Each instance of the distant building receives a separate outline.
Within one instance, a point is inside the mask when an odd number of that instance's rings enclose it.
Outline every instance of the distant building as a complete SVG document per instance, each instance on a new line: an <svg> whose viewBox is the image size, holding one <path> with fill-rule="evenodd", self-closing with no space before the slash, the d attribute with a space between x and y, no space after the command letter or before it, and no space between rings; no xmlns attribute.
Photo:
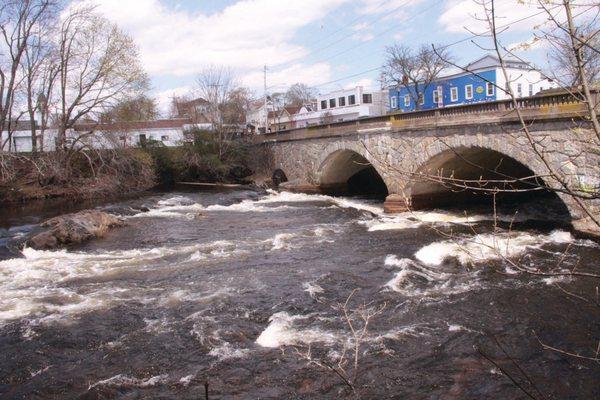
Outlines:
<svg viewBox="0 0 600 400"><path fill-rule="evenodd" d="M194 124L187 118L162 120L125 122L104 124L89 122L76 124L73 129L68 129L66 133L65 145L88 146L94 148L110 148L135 147L151 143L159 144L169 147L179 146L190 139L185 136L186 129L197 127L202 128L202 124ZM5 143L2 150L17 153L31 152L31 129L26 129L12 130L11 141ZM45 151L55 151L59 132L55 129L45 129L43 140L38 129L38 149ZM3 138L8 136L5 131Z"/></svg>
<svg viewBox="0 0 600 400"><path fill-rule="evenodd" d="M300 107L290 106L285 106L273 111L269 112L269 129L271 132L292 129L296 127L295 117L300 109Z"/></svg>
<svg viewBox="0 0 600 400"><path fill-rule="evenodd" d="M508 88L507 83L501 68L499 59L493 55L487 55L465 66L471 72L462 72L441 77L424 89L421 87L419 91L425 94L420 98L420 110L424 110L475 103L501 100L509 98L508 94L498 88ZM544 78L540 71L532 68L525 62L508 57L505 61L511 87L517 97L533 96L541 91L555 86L552 82ZM410 90L404 87L389 88L389 112L397 111L408 112L417 110L415 102L414 89Z"/></svg>
<svg viewBox="0 0 600 400"><path fill-rule="evenodd" d="M276 111L276 109L272 101L270 100L265 103L264 100L257 100L251 105L251 109L246 115L246 122L248 130L258 134L265 133L266 129L265 123L266 123L268 117L273 118L275 114L270 114Z"/></svg>
<svg viewBox="0 0 600 400"><path fill-rule="evenodd" d="M173 103L176 113L176 118L181 119L188 119L197 124L206 124L210 123L210 119L208 117L210 103L206 100L202 98L192 99L194 100L184 101L180 99L174 98Z"/></svg>
<svg viewBox="0 0 600 400"><path fill-rule="evenodd" d="M361 85L353 88L334 91L318 96L315 104L310 105L306 105L299 109L294 118L296 127L301 128L314 125L346 121L375 116L384 115L387 110L387 99L388 93L385 91L371 90L365 89Z"/></svg>

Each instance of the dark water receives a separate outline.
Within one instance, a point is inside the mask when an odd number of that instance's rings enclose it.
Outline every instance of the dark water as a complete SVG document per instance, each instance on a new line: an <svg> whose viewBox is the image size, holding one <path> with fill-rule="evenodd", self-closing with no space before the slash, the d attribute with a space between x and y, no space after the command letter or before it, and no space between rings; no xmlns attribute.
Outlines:
<svg viewBox="0 0 600 400"><path fill-rule="evenodd" d="M593 357L600 339L600 313L595 301L597 282L589 279L551 278L521 273L497 256L504 253L520 266L555 272L576 267L579 271L598 271L600 248L595 242L576 238L564 230L538 229L531 222L510 233L504 221L494 236L489 215L474 215L467 220L459 214L425 212L389 217L381 215L381 205L365 201L287 194L260 194L248 191L201 193L172 192L101 206L128 219L128 226L110 232L105 238L65 251L47 252L24 250L25 257L0 261L0 397L10 399L202 399L207 381L211 399L304 399L353 397L350 388L325 365L337 366L342 357L346 377L360 399L518 399L526 396L480 353L492 359L539 399L535 387L548 399L599 399L600 364L543 350L538 340L555 347ZM354 337L340 305L352 295L345 308L354 329L363 327L357 311L376 312L359 342L358 370L354 378ZM11 222L12 230L3 232L6 244L33 228ZM152 209L145 214L137 211L143 204ZM516 364L527 374L533 385L520 374ZM36 219L22 216L26 224Z"/></svg>

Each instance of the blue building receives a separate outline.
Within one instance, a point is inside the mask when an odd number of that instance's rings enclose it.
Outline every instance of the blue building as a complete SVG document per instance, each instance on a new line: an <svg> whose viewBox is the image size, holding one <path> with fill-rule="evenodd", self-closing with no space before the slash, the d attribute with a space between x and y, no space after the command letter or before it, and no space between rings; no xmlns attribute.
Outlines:
<svg viewBox="0 0 600 400"><path fill-rule="evenodd" d="M465 72L444 76L424 88L420 86L418 91L424 95L420 98L419 110L424 110L482 102L501 100L509 97L504 91L497 88L506 88L510 85L517 97L531 96L542 90L552 87L552 83L544 78L542 74L526 63L515 59L505 59L508 82L505 78L500 66L498 58L492 55L487 55L467 65L466 69L473 72ZM398 111L405 112L415 111L417 108L415 102L416 97L414 87L398 87L389 89L389 111L394 112Z"/></svg>

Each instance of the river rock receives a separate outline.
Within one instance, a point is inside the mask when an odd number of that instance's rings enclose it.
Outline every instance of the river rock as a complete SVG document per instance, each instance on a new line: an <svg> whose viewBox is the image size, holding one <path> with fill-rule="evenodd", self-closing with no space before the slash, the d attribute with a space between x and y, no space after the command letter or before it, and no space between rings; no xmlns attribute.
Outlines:
<svg viewBox="0 0 600 400"><path fill-rule="evenodd" d="M53 249L61 246L81 243L95 238L102 237L109 229L124 225L123 221L117 217L107 213L95 210L86 210L76 213L63 215L48 220L42 223L41 227L48 229L32 237L28 242L28 246L37 249Z"/></svg>

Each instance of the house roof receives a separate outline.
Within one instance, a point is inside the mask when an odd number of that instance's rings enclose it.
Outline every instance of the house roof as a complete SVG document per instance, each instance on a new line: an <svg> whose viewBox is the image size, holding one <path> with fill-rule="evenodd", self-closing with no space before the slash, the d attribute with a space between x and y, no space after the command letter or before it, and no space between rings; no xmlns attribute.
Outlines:
<svg viewBox="0 0 600 400"><path fill-rule="evenodd" d="M465 69L476 69L486 67L501 66L499 56L492 54L486 54L478 59L473 61L466 65ZM517 64L523 67L531 68L528 63L511 56L504 56L503 59L505 63L513 64Z"/></svg>
<svg viewBox="0 0 600 400"><path fill-rule="evenodd" d="M283 108L291 115L298 113L301 107L295 106L287 106Z"/></svg>

